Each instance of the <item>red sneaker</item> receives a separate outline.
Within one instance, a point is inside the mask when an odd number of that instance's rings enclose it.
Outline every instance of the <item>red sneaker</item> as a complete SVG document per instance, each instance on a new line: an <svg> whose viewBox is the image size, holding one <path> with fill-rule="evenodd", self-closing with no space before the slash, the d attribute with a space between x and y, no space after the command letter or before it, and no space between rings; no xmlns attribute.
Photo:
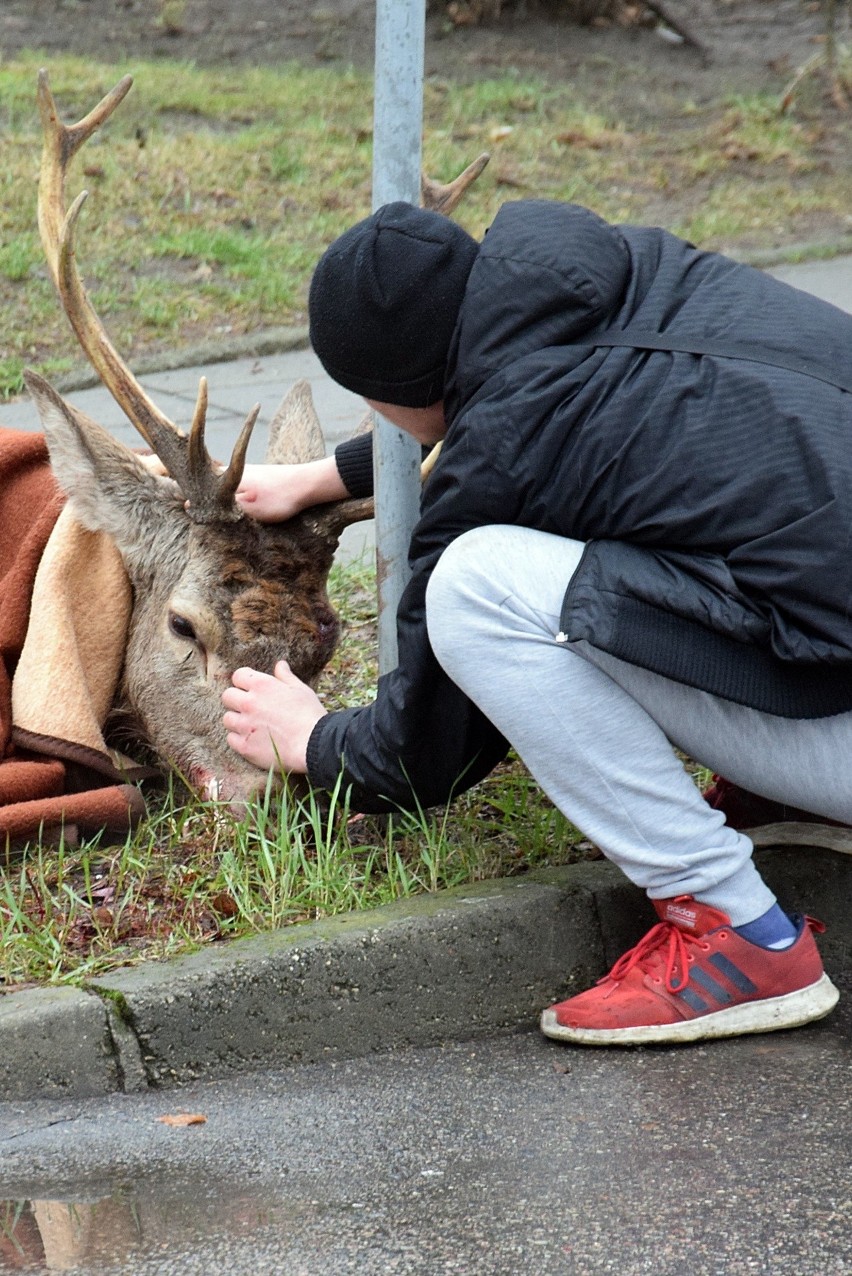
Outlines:
<svg viewBox="0 0 852 1276"><path fill-rule="evenodd" d="M732 928L727 914L681 895L673 899L653 901L661 920L591 989L543 1011L540 1028L549 1037L579 1044L610 1045L680 1042L776 1030L801 1025L828 1015L840 995L825 972L811 931L823 932L824 926L812 918L793 918L799 929L798 938L787 950L768 951L743 939Z"/></svg>
<svg viewBox="0 0 852 1276"><path fill-rule="evenodd" d="M712 784L702 795L713 809L722 811L729 826L746 834L756 847L788 845L802 845L827 848L844 853L852 853L852 827L827 818L762 797L738 786L721 776L714 775Z"/></svg>

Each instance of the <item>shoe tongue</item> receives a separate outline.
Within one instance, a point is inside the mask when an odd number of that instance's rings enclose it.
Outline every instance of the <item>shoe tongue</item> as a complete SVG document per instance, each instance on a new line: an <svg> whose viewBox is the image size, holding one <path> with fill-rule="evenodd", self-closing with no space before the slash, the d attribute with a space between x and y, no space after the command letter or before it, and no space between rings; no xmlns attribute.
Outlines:
<svg viewBox="0 0 852 1276"><path fill-rule="evenodd" d="M730 919L724 912L701 903L688 896L684 896L671 899L653 901L656 912L662 921L671 923L683 930L695 935L702 935L722 925L730 924Z"/></svg>

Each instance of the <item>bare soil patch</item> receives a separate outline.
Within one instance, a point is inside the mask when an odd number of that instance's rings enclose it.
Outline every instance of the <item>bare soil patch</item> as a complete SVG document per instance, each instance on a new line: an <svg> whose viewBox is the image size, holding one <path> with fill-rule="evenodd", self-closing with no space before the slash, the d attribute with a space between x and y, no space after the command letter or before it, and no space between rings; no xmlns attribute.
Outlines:
<svg viewBox="0 0 852 1276"><path fill-rule="evenodd" d="M782 95L797 70L824 47L824 6L814 0L668 0L669 11L700 43L700 49L678 40L637 0L631 9L642 18L627 25L580 26L547 0L503 4L500 19L458 26L449 21L444 0L436 0L427 7L426 75L431 81L469 82L509 74L574 88L581 103L626 128L662 137L685 138L698 114L736 96L749 97L759 92ZM160 59L192 61L202 66L279 65L294 61L306 66L373 67L376 7L372 0L144 0L4 0L0 14L0 56L11 58L22 49L75 53L102 62ZM852 188L852 149L848 145L850 116L831 99L826 78L811 74L796 95L793 111L807 133L810 155L809 172L838 185L837 207L846 207L845 191ZM764 235L746 235L738 245L746 252L788 250L791 245L817 245L833 251L849 248L852 216L817 211L774 229L771 244ZM670 225L673 206L692 207L706 197L706 180L690 190L668 188L641 218ZM741 156L723 153L729 172L742 162L752 180L763 161L746 148ZM838 39L849 41L852 5L841 6ZM766 184L777 180L778 166L764 163ZM795 172L790 181L808 183L808 173Z"/></svg>
<svg viewBox="0 0 852 1276"><path fill-rule="evenodd" d="M467 80L513 69L559 81L573 80L584 93L595 89L607 100L621 100L625 119L644 117L660 94L700 103L727 90L745 92L783 86L795 68L816 52L823 32L821 5L800 0L682 0L670 9L704 44L706 56L688 45L675 43L651 23L582 27L533 1L504 12L499 20L457 27L448 21L443 3L428 7L426 75ZM294 60L307 64L337 62L366 68L373 63L375 6L372 0L244 0L174 0L162 7L170 22L157 17L162 6L149 0L4 0L0 17L0 51L7 59L23 48L73 52L103 61L156 57L193 60L202 65L273 64Z"/></svg>

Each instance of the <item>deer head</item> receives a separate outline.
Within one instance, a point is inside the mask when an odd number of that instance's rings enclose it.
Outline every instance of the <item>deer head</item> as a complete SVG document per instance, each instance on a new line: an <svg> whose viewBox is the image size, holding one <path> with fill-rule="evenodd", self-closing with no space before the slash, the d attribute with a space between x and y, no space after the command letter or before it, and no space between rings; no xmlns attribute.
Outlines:
<svg viewBox="0 0 852 1276"><path fill-rule="evenodd" d="M76 264L75 233L85 191L65 211L66 168L79 149L123 99L133 82L126 76L81 122L63 126L44 71L40 72L38 97L44 135L38 214L40 231L50 270L72 328L99 377L167 472L160 474L83 413L64 401L43 378L29 372L26 378L47 438L52 467L81 524L111 536L121 555L135 596L118 703L156 753L205 795L242 800L263 785L267 777L228 749L221 723L221 694L236 667L247 665L269 672L282 657L302 680L312 684L333 653L339 624L327 597L327 577L341 532L349 523L373 516L372 501L346 501L306 511L283 524L261 524L244 515L234 500L258 406L250 410L227 466L213 462L204 443L207 387L203 379L188 435L159 411L114 348L91 304ZM301 462L325 456L325 445L306 382L298 384L284 401L271 424L268 462ZM449 213L488 160L482 156L454 182L444 187L424 178L424 203Z"/></svg>

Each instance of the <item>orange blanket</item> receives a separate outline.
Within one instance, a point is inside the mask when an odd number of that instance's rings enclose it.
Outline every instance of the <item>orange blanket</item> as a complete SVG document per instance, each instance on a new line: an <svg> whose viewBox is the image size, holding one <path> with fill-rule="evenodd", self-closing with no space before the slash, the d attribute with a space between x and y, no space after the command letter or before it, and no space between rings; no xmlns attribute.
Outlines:
<svg viewBox="0 0 852 1276"><path fill-rule="evenodd" d="M144 800L134 782L145 773L108 749L100 734L117 684L130 595L114 545L106 537L83 530L70 516L59 519L64 500L50 471L44 437L0 428L0 853L40 835L53 841L62 833L67 844L101 831L122 838L144 813ZM101 584L98 565L103 565L111 587L124 588L124 598L101 607L93 605ZM111 633L101 634L103 615L113 617Z"/></svg>

